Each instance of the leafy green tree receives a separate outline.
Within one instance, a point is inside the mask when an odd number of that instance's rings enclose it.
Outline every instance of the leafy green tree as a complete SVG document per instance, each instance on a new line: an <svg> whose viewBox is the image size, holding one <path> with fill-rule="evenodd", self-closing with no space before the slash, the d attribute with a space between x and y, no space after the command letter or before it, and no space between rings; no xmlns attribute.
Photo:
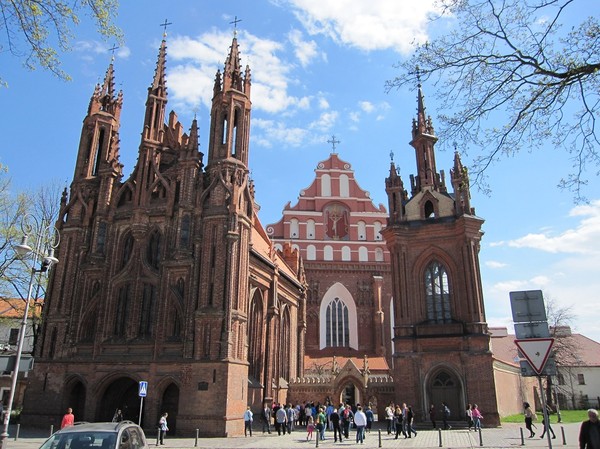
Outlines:
<svg viewBox="0 0 600 449"><path fill-rule="evenodd" d="M482 148L481 152L475 157L470 172L475 183L486 191L489 187L485 174L488 167L503 157L512 156L524 149L546 148L551 144L560 150L569 151L573 166L558 185L573 191L576 200L584 200L583 188L587 182L586 173L590 170L597 176L600 172L599 135L596 125L600 103L600 26L598 15L584 9L582 0L440 0L441 14L430 22L433 35L432 41L417 45L411 58L397 64L402 74L386 83L387 90L414 85L426 79L438 87L437 95L441 100L441 111L449 111L438 119L442 127L438 132L445 142L457 142L461 148ZM564 26L568 22L574 26Z"/></svg>
<svg viewBox="0 0 600 449"><path fill-rule="evenodd" d="M4 52L8 51L14 56L23 60L24 66L34 71L38 66L50 71L57 76L68 81L69 77L61 68L60 53L69 50L71 41L73 37L73 28L79 24L81 14L88 14L95 22L98 32L105 38L112 38L121 39L121 30L114 25L113 21L116 16L118 7L118 0L78 0L71 2L67 2L59 0L0 0L0 49Z"/></svg>

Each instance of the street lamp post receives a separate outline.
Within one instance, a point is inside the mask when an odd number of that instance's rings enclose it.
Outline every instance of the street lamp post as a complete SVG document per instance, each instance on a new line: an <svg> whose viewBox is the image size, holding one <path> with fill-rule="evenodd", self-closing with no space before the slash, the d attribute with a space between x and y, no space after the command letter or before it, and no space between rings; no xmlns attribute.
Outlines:
<svg viewBox="0 0 600 449"><path fill-rule="evenodd" d="M29 255L33 256L31 271L24 313L22 318L13 370L11 374L11 385L7 407L3 419L3 430L0 436L0 449L4 449L7 441L10 417L16 392L19 370L26 331L29 309L33 291L36 273L47 272L52 265L58 263L58 259L53 255L60 241L59 231L46 220L39 221L32 215L26 214L21 221L21 228L23 232L22 242L14 248L16 253L22 257ZM31 248L28 244L29 235L35 238L35 247ZM38 261L42 261L40 268L36 268Z"/></svg>

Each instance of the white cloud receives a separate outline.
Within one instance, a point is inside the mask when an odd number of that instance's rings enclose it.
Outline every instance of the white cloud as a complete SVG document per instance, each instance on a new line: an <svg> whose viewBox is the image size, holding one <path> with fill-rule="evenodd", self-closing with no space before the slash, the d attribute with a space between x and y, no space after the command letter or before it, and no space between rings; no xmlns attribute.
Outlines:
<svg viewBox="0 0 600 449"><path fill-rule="evenodd" d="M365 112L368 113L370 113L374 111L375 109L375 107L371 102L367 101L360 101L359 104L360 109Z"/></svg>
<svg viewBox="0 0 600 449"><path fill-rule="evenodd" d="M327 111L320 114L318 119L312 122L309 126L310 129L316 129L324 132L330 130L336 122L339 115L337 111Z"/></svg>
<svg viewBox="0 0 600 449"><path fill-rule="evenodd" d="M180 36L169 39L167 59L176 63L169 68L168 81L170 99L177 104L195 107L200 103L210 107L213 92L214 78L217 69L222 69L227 55L226 50L231 44L231 33L212 30L194 38L187 36ZM292 78L294 64L280 58L278 54L284 50L280 42L260 38L249 33L243 32L243 38L239 39L240 56L243 67L247 64L251 66L252 90L253 108L271 113L278 113L291 108L307 109L311 103L309 97L296 97L289 94L289 84L296 81ZM252 70L255 66L259 70Z"/></svg>
<svg viewBox="0 0 600 449"><path fill-rule="evenodd" d="M306 67L318 54L316 41L304 41L302 38L302 32L298 30L293 30L288 33L288 38L290 42L294 47L294 53L297 58L302 66Z"/></svg>
<svg viewBox="0 0 600 449"><path fill-rule="evenodd" d="M507 242L510 247L523 248L531 248L552 253L600 254L600 216L600 199L587 205L574 207L570 212L570 217L581 217L583 218L576 228L567 230L555 236L551 235L550 231L535 234L531 233L523 237Z"/></svg>
<svg viewBox="0 0 600 449"><path fill-rule="evenodd" d="M252 123L254 132L250 138L257 144L271 149L274 141L292 147L300 147L309 137L309 132L305 129L297 127L287 127L284 123L271 120L259 119L254 119Z"/></svg>
<svg viewBox="0 0 600 449"><path fill-rule="evenodd" d="M378 0L363 1L351 0L289 0L278 3L292 6L297 17L310 34L323 34L339 43L366 50L392 49L404 54L410 53L414 42L426 42L427 19L428 15L435 11L435 0L424 0L417 2Z"/></svg>
<svg viewBox="0 0 600 449"><path fill-rule="evenodd" d="M502 262L494 261L486 261L485 264L488 267L494 269L502 268L507 266L507 264Z"/></svg>

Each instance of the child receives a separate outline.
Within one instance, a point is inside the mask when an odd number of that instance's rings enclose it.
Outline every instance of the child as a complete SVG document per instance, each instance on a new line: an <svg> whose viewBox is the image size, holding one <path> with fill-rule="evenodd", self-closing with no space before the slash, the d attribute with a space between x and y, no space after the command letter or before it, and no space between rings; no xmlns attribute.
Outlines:
<svg viewBox="0 0 600 449"><path fill-rule="evenodd" d="M315 427L314 424L314 418L311 416L308 417L307 430L307 438L306 436L307 441L310 440L312 440L313 432Z"/></svg>

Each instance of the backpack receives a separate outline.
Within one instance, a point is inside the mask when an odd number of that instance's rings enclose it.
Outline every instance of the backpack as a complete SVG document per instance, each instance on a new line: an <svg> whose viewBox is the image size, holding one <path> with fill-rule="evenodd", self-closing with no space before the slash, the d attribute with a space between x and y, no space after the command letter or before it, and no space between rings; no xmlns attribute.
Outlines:
<svg viewBox="0 0 600 449"><path fill-rule="evenodd" d="M343 414L344 419L348 419L349 415L350 417L350 412L349 408L345 408Z"/></svg>
<svg viewBox="0 0 600 449"><path fill-rule="evenodd" d="M449 408L446 405L444 408L444 415L447 417L449 417L451 413Z"/></svg>

